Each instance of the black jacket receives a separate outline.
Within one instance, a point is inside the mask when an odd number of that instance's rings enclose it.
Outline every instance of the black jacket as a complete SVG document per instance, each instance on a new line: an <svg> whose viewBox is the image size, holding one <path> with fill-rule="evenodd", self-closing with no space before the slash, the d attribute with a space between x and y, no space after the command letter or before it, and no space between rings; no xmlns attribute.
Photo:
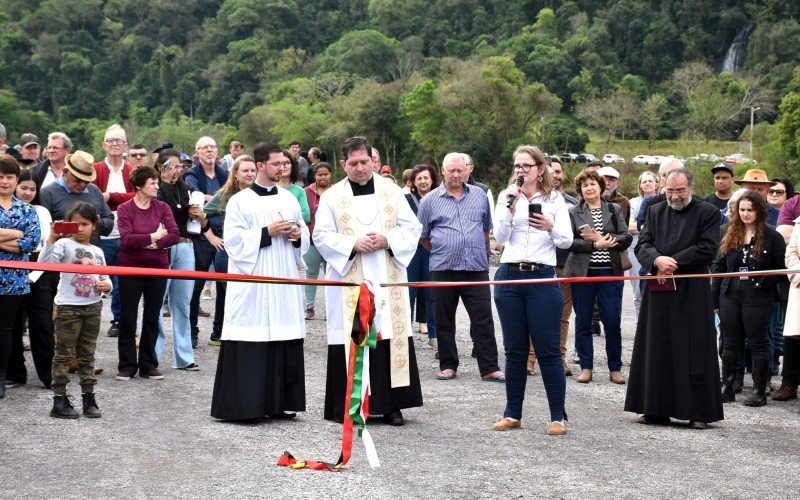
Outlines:
<svg viewBox="0 0 800 500"><path fill-rule="evenodd" d="M764 230L764 239L762 251L759 255L753 255L749 262L750 271L761 271L785 268L785 257L786 245L782 235L767 225ZM719 256L714 264L714 273L739 272L738 264L742 251L738 248L730 250L723 255ZM776 294L778 284L786 280L786 275L765 276L751 277L755 287L763 289L767 293ZM715 308L719 307L719 296L728 292L731 280L739 280L738 276L731 278L712 278L712 294Z"/></svg>
<svg viewBox="0 0 800 500"><path fill-rule="evenodd" d="M578 206L569 207L570 220L574 237L564 269L564 277L583 277L587 276L591 255L594 250L593 242L583 239L580 235L580 226L586 224L594 229L594 225L590 210L583 200ZM609 250L614 277L624 275L622 267L620 253L626 252L632 241L632 236L628 231L628 226L623 217L622 209L614 203L602 201L601 208L603 227L603 234L612 234L619 245Z"/></svg>

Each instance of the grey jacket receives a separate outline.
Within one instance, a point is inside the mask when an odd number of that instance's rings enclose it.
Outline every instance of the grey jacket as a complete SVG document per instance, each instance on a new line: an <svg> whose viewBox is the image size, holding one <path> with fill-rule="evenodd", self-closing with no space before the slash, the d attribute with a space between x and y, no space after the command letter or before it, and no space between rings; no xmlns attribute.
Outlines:
<svg viewBox="0 0 800 500"><path fill-rule="evenodd" d="M583 239L580 235L579 227L586 224L594 229L594 223L589 209L585 202L581 201L578 205L569 208L570 220L572 227L574 239L565 266L564 277L585 277L588 272L589 264L593 248L593 242ZM632 236L628 231L628 226L622 215L621 208L617 204L603 201L601 207L603 226L602 234L613 234L618 242L617 246L609 251L614 276L620 276L624 274L620 259L620 252L625 252L632 242Z"/></svg>

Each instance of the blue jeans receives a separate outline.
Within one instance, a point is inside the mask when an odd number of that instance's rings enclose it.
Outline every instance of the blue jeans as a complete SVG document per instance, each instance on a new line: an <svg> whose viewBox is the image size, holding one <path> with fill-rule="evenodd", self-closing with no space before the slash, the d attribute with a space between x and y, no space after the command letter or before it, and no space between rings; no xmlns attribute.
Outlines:
<svg viewBox="0 0 800 500"><path fill-rule="evenodd" d="M100 239L99 246L104 253L106 264L112 266L118 265L118 258L120 243L120 238L113 239ZM120 297L117 276L109 275L113 288L111 292L111 310L113 317L112 322L119 322L121 312Z"/></svg>
<svg viewBox="0 0 800 500"><path fill-rule="evenodd" d="M494 299L501 324L505 350L507 404L503 416L521 420L527 376L526 368L530 342L533 343L540 366L552 421L563 421L566 390L566 379L560 352L560 328L563 305L563 296L559 285L555 283L534 285L499 285L494 288ZM555 266L533 271L520 271L502 263L495 276L495 281L554 278L556 274Z"/></svg>
<svg viewBox="0 0 800 500"><path fill-rule="evenodd" d="M172 323L174 359L173 364L175 368L182 368L194 363L194 357L191 339L191 329L189 319L189 305L194 286L194 281L181 279L170 279L167 283L167 292ZM170 269L181 270L194 270L195 266L194 252L192 243L180 243L170 248ZM156 344L156 355L159 360L163 352L166 336L163 324L163 307L159 319L159 332Z"/></svg>
<svg viewBox="0 0 800 500"><path fill-rule="evenodd" d="M316 280L319 276L321 265L325 270L326 262L319 252L316 246L312 244L309 247L308 252L302 256L308 268L306 275L308 279ZM309 284L305 286L305 293L306 307L314 308L317 285Z"/></svg>
<svg viewBox="0 0 800 500"><path fill-rule="evenodd" d="M592 319L594 304L597 298L600 318L603 324L606 335L606 349L609 371L619 371L622 365L621 358L621 314L622 298L624 281L607 281L603 282L571 283L573 303L575 311L575 341L576 351L580 360L581 369L593 369L593 352ZM598 276L612 276L612 269L597 269L589 268L587 277Z"/></svg>
<svg viewBox="0 0 800 500"><path fill-rule="evenodd" d="M409 287L410 309L412 323L414 319L414 312L418 294L423 294L425 302L426 323L428 328L428 335L429 339L436 339L437 337L431 289L427 288L421 288ZM407 269L408 282L425 281L430 281L430 273L429 266L430 252L425 249L421 246L419 246Z"/></svg>

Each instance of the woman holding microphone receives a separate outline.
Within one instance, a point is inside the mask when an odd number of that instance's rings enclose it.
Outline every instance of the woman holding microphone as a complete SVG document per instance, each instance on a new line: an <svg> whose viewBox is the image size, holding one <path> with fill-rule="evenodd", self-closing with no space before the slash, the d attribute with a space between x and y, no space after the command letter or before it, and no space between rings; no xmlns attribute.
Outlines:
<svg viewBox="0 0 800 500"><path fill-rule="evenodd" d="M552 178L543 155L537 147L519 146L513 154L514 162L512 166L517 181L498 196L494 233L497 241L505 246L495 281L508 281L556 278L556 248L569 248L573 241L567 206L562 196L550 186ZM546 430L548 435L562 435L567 433L565 405L566 380L560 353L560 328L563 297L560 286L556 283L529 285L501 285L495 287L494 298L501 324L505 348L507 404L502 419L492 425L494 430L501 431L519 428L527 376L526 366L530 341L534 346L540 365L550 411L551 422Z"/></svg>

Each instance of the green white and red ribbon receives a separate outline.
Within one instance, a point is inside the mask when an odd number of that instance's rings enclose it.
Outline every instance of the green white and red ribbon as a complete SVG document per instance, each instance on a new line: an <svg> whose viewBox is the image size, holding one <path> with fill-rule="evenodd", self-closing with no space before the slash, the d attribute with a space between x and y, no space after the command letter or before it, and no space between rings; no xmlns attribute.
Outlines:
<svg viewBox="0 0 800 500"><path fill-rule="evenodd" d="M369 411L370 379L369 373L370 363L370 349L375 349L380 336L378 327L381 323L379 312L375 305L373 285L370 281L363 281L360 286L356 296L357 306L349 341L349 349L345 348L347 371L347 382L345 395L341 454L336 464L332 466L324 462L309 460L297 460L290 452L285 452L279 459L277 465L298 469L307 468L318 470L340 471L349 461L352 455L352 446L355 429L362 440L370 467L374 468L381 467L371 435L366 427Z"/></svg>

